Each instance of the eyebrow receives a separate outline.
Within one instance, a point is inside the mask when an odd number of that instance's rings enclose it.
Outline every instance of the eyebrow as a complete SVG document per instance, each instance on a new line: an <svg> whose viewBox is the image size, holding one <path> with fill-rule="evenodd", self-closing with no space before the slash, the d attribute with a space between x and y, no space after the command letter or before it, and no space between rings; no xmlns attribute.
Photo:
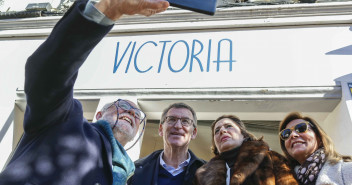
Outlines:
<svg viewBox="0 0 352 185"><path fill-rule="evenodd" d="M170 116L165 116L168 117L172 117L182 119L191 119L193 118L185 117L181 117L169 115Z"/></svg>
<svg viewBox="0 0 352 185"><path fill-rule="evenodd" d="M223 126L232 125L229 123L224 123L224 124L215 128L214 131L215 131Z"/></svg>

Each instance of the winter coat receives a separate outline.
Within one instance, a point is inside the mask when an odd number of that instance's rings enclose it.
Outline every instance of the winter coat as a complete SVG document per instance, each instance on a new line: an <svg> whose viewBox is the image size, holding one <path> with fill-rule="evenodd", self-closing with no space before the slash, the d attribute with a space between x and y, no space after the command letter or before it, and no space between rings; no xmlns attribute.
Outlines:
<svg viewBox="0 0 352 185"><path fill-rule="evenodd" d="M352 185L352 162L343 162L342 160L335 164L331 164L327 161L324 165L320 172L316 182L316 185L328 185L326 184L333 185Z"/></svg>
<svg viewBox="0 0 352 185"><path fill-rule="evenodd" d="M164 150L158 150L149 155L144 158L140 159L135 162L136 170L134 175L129 179L127 184L130 185L140 185L144 184L149 185L157 185L158 175L160 164L160 153ZM196 157L191 150L188 150L191 156L191 159L188 165L185 170L186 172L183 183L183 185L191 185L194 178L195 173L197 169L205 163L205 161Z"/></svg>
<svg viewBox="0 0 352 185"><path fill-rule="evenodd" d="M254 141L245 141L240 147L234 165L234 171L232 175L230 175L230 185L239 185L241 184L250 185L299 185L294 177L294 172L289 167L284 157L276 152L270 151L268 146L263 140L256 140ZM198 169L196 174L195 185L226 185L227 172L227 168L224 160L219 157L221 156L216 156L209 161L209 162Z"/></svg>

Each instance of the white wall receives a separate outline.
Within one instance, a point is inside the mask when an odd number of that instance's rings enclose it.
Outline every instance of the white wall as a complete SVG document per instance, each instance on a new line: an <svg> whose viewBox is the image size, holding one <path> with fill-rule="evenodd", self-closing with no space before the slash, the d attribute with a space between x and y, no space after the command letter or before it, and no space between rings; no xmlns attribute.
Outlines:
<svg viewBox="0 0 352 185"><path fill-rule="evenodd" d="M324 130L331 137L333 141L337 151L342 154L348 155L352 155L352 149L351 147L352 135L352 92L347 84L348 82L352 83L352 74L350 74L337 79L337 81L341 84L342 88L342 99L339 105L335 109L327 118L322 125Z"/></svg>
<svg viewBox="0 0 352 185"><path fill-rule="evenodd" d="M233 28L220 30L213 28L206 30L182 30L170 32L165 31L155 32L121 33L117 36L111 35L103 40L91 54L81 69L75 88L80 89L114 89L173 88L196 88L239 87L288 87L303 86L307 87L326 86L336 86L335 79L350 74L352 67L352 55L347 52L351 46L352 36L350 26L344 25L324 26L270 27ZM29 37L12 39L0 38L0 45L0 112L0 129L4 128L4 124L13 110L16 97L16 88L23 89L24 75L24 65L27 58L43 41L44 37ZM347 97L344 89L343 98L340 105L333 111L323 124L336 143L338 149L343 153L351 153L350 149L344 150L347 141L351 141L350 135L351 121L351 101ZM10 152L13 134L11 126L0 144L1 155L0 166L4 164ZM217 72L217 64L212 61L218 61L218 54L221 60L233 60L231 71L228 62L220 63L220 68ZM131 43L130 48L126 50L126 55L121 61L121 66L114 72L114 67L120 60L129 43ZM187 57L188 59L184 69L179 72L172 72L168 66L169 60L173 69L181 69ZM201 53L193 61L193 65L190 65L190 57L193 50L194 55ZM228 39L224 43L219 50L218 43L224 39ZM130 55L131 61L129 70L125 73ZM137 68L143 70L151 69L145 73L138 72ZM132 47L135 42L135 47L131 56ZM200 70L200 63L203 67L203 71ZM162 63L159 73L160 60ZM190 66L194 67L190 73ZM119 48L117 51L117 43L119 43ZM228 44L232 42L232 48ZM209 72L207 70L209 60Z"/></svg>

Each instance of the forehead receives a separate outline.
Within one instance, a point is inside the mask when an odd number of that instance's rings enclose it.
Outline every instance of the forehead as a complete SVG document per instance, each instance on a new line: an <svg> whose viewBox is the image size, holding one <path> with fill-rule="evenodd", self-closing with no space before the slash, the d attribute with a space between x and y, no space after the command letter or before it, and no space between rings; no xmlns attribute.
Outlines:
<svg viewBox="0 0 352 185"><path fill-rule="evenodd" d="M124 98L124 101L128 102L132 107L137 108L137 105L133 102L129 100L125 100Z"/></svg>
<svg viewBox="0 0 352 185"><path fill-rule="evenodd" d="M104 110L116 111L116 106L117 102L116 102L113 102L106 104L103 109ZM125 101L129 103L132 107L137 108L136 104L129 100L122 99ZM114 104L114 103L115 103L115 107Z"/></svg>
<svg viewBox="0 0 352 185"><path fill-rule="evenodd" d="M220 120L215 124L214 128L216 128L220 127L224 125L233 125L233 126L238 128L237 124L231 119L227 118L224 118Z"/></svg>
<svg viewBox="0 0 352 185"><path fill-rule="evenodd" d="M286 128L290 128L293 127L298 124L304 122L306 122L306 120L300 119L296 119L291 121L286 125L285 129Z"/></svg>
<svg viewBox="0 0 352 185"><path fill-rule="evenodd" d="M192 112L189 110L185 108L172 108L167 112L166 116L173 116L177 117L190 118L192 119L193 117Z"/></svg>

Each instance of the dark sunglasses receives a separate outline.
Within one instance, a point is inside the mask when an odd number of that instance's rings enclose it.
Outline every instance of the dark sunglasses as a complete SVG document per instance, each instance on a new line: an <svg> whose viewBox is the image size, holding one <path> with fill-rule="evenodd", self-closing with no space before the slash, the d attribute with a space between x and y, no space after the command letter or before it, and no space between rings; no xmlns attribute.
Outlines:
<svg viewBox="0 0 352 185"><path fill-rule="evenodd" d="M303 122L298 124L293 127L289 128L287 128L281 131L279 135L282 140L287 140L290 136L293 131L297 132L298 133L304 133L308 131L309 129L309 124L312 128L312 125L308 122Z"/></svg>

